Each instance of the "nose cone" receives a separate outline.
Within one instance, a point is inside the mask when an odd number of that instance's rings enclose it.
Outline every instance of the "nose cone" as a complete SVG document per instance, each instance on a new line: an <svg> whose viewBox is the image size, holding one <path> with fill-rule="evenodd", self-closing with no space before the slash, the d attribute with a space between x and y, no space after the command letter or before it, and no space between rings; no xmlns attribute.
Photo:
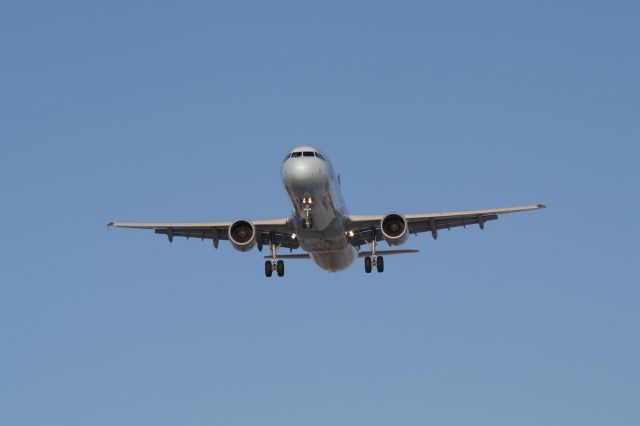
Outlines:
<svg viewBox="0 0 640 426"><path fill-rule="evenodd" d="M325 162L313 157L301 157L299 158L290 158L282 165L282 178L286 186L290 189L295 191L304 190L311 190L324 185L327 180L327 174Z"/></svg>

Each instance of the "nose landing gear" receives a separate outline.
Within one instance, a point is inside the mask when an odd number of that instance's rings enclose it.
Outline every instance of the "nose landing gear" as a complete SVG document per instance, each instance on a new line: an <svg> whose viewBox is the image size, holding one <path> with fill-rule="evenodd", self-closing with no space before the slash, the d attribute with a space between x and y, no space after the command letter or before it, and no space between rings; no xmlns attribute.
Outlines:
<svg viewBox="0 0 640 426"><path fill-rule="evenodd" d="M372 273L372 267L375 266L378 272L381 273L384 271L384 260L383 256L377 256L376 253L377 241L374 230L374 235L371 244L371 256L367 256L364 260L365 270L366 273Z"/></svg>
<svg viewBox="0 0 640 426"><path fill-rule="evenodd" d="M304 211L305 215L303 219L303 228L306 229L312 229L313 225L312 220L310 213L312 209L312 205L315 201L310 197L303 197L302 200L302 210Z"/></svg>

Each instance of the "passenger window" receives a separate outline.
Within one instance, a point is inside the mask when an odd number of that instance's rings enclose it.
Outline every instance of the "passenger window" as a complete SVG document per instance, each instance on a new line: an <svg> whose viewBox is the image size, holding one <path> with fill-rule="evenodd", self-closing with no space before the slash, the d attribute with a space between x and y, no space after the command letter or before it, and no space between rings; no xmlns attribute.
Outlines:
<svg viewBox="0 0 640 426"><path fill-rule="evenodd" d="M292 159L294 157L299 157L303 154L300 152L293 152L291 155Z"/></svg>
<svg viewBox="0 0 640 426"><path fill-rule="evenodd" d="M314 156L314 152L310 152L307 151L303 152L303 156L308 157L312 157Z"/></svg>
<svg viewBox="0 0 640 426"><path fill-rule="evenodd" d="M318 158L324 161L324 159L322 155L320 153L316 152L315 155Z"/></svg>

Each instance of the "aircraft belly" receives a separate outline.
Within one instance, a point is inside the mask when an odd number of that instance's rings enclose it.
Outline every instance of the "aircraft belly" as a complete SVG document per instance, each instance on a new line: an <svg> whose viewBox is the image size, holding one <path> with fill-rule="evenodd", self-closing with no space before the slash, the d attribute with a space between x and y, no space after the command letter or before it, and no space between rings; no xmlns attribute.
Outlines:
<svg viewBox="0 0 640 426"><path fill-rule="evenodd" d="M351 246L345 235L344 221L339 213L323 231L313 230L302 230L299 238L301 248L310 253L313 260L322 268L328 271L334 272L341 271L349 267L357 256L355 248Z"/></svg>
<svg viewBox="0 0 640 426"><path fill-rule="evenodd" d="M353 262L357 255L355 248L348 246L341 250L337 251L328 251L311 253L311 256L315 263L319 265L321 268L331 272L338 272L347 269Z"/></svg>
<svg viewBox="0 0 640 426"><path fill-rule="evenodd" d="M329 193L323 190L324 191L319 191L315 194L317 202L311 213L315 229L323 230L329 227L337 216L337 210L335 210Z"/></svg>
<svg viewBox="0 0 640 426"><path fill-rule="evenodd" d="M321 230L316 228L310 229L298 229L299 240L301 248L308 252L331 252L343 250L350 245L346 237L344 225L344 219L336 212L327 212L325 213L332 216L332 220Z"/></svg>
<svg viewBox="0 0 640 426"><path fill-rule="evenodd" d="M342 250L348 245L345 238L324 238L319 235L314 237L305 239L305 240L300 239L300 245L302 249L310 253L315 252L330 252Z"/></svg>

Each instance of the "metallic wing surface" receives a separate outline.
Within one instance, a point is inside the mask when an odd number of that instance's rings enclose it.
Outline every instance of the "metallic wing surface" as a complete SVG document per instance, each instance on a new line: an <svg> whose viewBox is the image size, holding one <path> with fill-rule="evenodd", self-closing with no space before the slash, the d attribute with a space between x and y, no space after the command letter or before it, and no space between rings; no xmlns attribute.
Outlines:
<svg viewBox="0 0 640 426"><path fill-rule="evenodd" d="M425 232L430 232L435 240L438 235L438 230L478 224L482 230L487 221L497 220L499 215L530 211L545 208L542 204L492 209L426 213L408 214L402 215L408 223L408 233L414 235ZM350 241L352 245L357 246L369 243L374 235L377 240L383 240L382 221L387 215L349 215L348 222Z"/></svg>
<svg viewBox="0 0 640 426"><path fill-rule="evenodd" d="M111 222L107 226L117 228L126 228L154 230L156 234L166 235L171 243L174 237L181 237L211 240L217 249L219 240L229 240L231 226L238 221L223 221L221 222L190 222L186 223L174 222L161 223ZM269 246L272 242L282 247L293 249L299 248L299 243L296 239L290 217L274 219L247 221L255 226L256 236L256 243L261 251L263 245Z"/></svg>

